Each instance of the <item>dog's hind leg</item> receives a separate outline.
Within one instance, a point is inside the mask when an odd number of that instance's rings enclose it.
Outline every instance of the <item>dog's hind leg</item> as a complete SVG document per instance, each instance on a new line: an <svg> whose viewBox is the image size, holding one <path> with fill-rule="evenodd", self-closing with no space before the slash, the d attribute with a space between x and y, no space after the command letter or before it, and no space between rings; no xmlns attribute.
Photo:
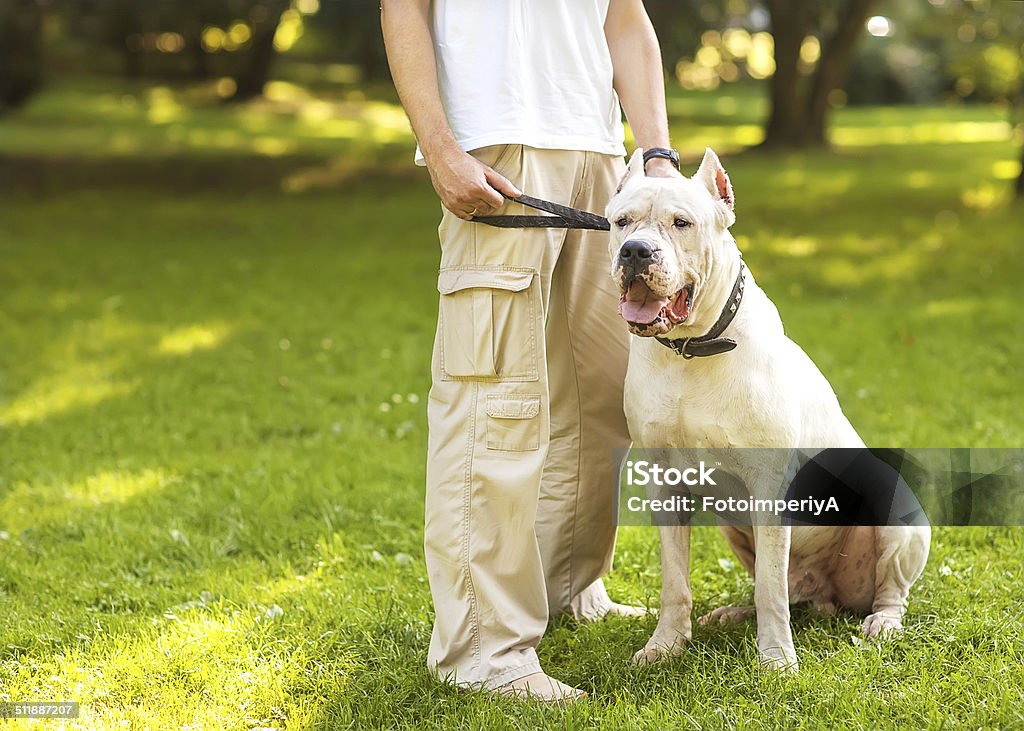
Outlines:
<svg viewBox="0 0 1024 731"><path fill-rule="evenodd" d="M723 526L719 529L743 567L753 576L755 564L755 550L753 534L750 529L743 530L734 526Z"/></svg>
<svg viewBox="0 0 1024 731"><path fill-rule="evenodd" d="M636 652L632 660L635 665L652 662L681 654L684 645L691 639L691 622L692 600L689 563L690 545L690 527L686 525L660 526L662 577L661 606L657 628L642 650Z"/></svg>
<svg viewBox="0 0 1024 731"><path fill-rule="evenodd" d="M906 609L908 594L912 585L920 576L926 564L930 546L930 525L910 527L891 527L883 526L875 528L878 557L875 572L875 593L870 614L865 618L862 629L864 634L870 638L891 634L902 629L902 619Z"/></svg>
<svg viewBox="0 0 1024 731"><path fill-rule="evenodd" d="M754 572L755 556L753 536L749 531L745 531L733 526L721 525L720 531L743 566L752 576ZM721 606L702 616L698 620L699 625L715 625L724 626L738 623L744 621L754 614L755 606Z"/></svg>
<svg viewBox="0 0 1024 731"><path fill-rule="evenodd" d="M701 625L714 625L725 626L739 623L747 619L755 613L756 609L753 605L746 606L722 606L700 617L697 622Z"/></svg>

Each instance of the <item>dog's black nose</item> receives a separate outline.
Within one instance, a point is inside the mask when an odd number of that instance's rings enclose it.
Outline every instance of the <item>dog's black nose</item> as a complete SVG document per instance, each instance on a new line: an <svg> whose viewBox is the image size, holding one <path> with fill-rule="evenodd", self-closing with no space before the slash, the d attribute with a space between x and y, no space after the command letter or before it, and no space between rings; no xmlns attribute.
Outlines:
<svg viewBox="0 0 1024 731"><path fill-rule="evenodd" d="M635 265L647 263L647 260L651 259L654 253L654 248L647 242L640 240L628 240L621 245L619 252L619 258L623 263L627 263Z"/></svg>

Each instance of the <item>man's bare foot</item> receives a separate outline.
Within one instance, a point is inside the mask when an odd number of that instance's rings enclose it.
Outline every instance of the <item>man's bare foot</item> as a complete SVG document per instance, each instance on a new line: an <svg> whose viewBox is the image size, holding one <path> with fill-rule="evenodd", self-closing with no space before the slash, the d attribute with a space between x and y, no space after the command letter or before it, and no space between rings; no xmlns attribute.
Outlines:
<svg viewBox="0 0 1024 731"><path fill-rule="evenodd" d="M605 588L602 580L598 579L581 592L571 601L569 610L578 621L589 622L611 617L641 618L649 614L655 614L656 611L642 607L620 604L612 601Z"/></svg>
<svg viewBox="0 0 1024 731"><path fill-rule="evenodd" d="M544 703L570 703L588 696L584 691L567 685L553 678L542 672L536 672L510 682L497 688L495 692L503 696L532 700Z"/></svg>

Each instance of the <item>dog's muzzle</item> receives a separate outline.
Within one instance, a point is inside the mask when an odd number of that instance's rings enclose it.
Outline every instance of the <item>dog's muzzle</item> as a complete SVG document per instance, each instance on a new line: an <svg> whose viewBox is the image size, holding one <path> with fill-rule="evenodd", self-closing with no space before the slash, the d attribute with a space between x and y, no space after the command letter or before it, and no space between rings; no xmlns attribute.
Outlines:
<svg viewBox="0 0 1024 731"><path fill-rule="evenodd" d="M631 332L639 336L650 337L666 333L688 317L692 301L693 289L688 285L667 297L650 288L657 272L651 269L661 261L657 250L649 243L639 239L631 239L623 243L619 250L616 263L617 275L622 292L618 310L621 317L627 321Z"/></svg>

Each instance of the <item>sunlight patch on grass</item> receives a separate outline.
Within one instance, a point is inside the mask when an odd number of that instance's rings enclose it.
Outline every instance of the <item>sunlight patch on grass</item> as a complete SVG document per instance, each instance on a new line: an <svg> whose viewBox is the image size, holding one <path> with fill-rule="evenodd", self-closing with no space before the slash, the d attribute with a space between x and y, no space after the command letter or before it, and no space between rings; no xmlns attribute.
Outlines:
<svg viewBox="0 0 1024 731"><path fill-rule="evenodd" d="M209 596L166 610L161 618L153 620L153 628L137 636L110 636L98 629L86 645L45 660L28 669L7 688L15 697L73 698L82 704L81 728L177 728L210 729L282 727L309 728L319 714L313 700L340 692L355 661L352 654L343 650L328 658L319 654L316 639L288 633L290 615L278 606L238 605ZM159 707L159 722L154 726L154 708Z"/></svg>
<svg viewBox="0 0 1024 731"><path fill-rule="evenodd" d="M886 255L866 260L854 260L836 257L823 263L820 269L824 281L830 285L841 287L861 287L868 283L882 281L897 281L906 280L914 276L921 266L920 256L915 251L889 251Z"/></svg>
<svg viewBox="0 0 1024 731"><path fill-rule="evenodd" d="M300 117L305 121L312 124L319 124L328 121L334 116L335 112L334 107L329 103L322 101L312 101L304 106L300 112Z"/></svg>
<svg viewBox="0 0 1024 731"><path fill-rule="evenodd" d="M402 108L398 105L388 104L381 102L372 102L367 104L364 114L364 119L375 128L388 131L392 133L411 133L411 129L407 118Z"/></svg>
<svg viewBox="0 0 1024 731"><path fill-rule="evenodd" d="M267 101L277 102L305 103L312 99L310 92L304 87L290 82L277 80L267 83L264 90L264 96Z"/></svg>
<svg viewBox="0 0 1024 731"><path fill-rule="evenodd" d="M329 119L313 126L312 133L316 136L327 138L356 138L360 136L364 128L363 124L356 120L350 119Z"/></svg>
<svg viewBox="0 0 1024 731"><path fill-rule="evenodd" d="M100 361L72 365L57 373L40 378L26 391L0 410L0 422L23 424L44 419L52 415L76 408L90 407L112 398L126 396L134 392L139 386L138 379L114 380L113 374L124 361L120 359L105 359Z"/></svg>
<svg viewBox="0 0 1024 731"><path fill-rule="evenodd" d="M995 162L992 166L992 173L995 178L1005 180L1012 180L1018 177L1021 171L1021 163L1015 160L1002 160Z"/></svg>
<svg viewBox="0 0 1024 731"><path fill-rule="evenodd" d="M147 96L149 105L147 117L152 124L164 124L180 120L185 116L185 108L177 101L173 92L166 87L159 86L150 90Z"/></svg>
<svg viewBox="0 0 1024 731"><path fill-rule="evenodd" d="M906 184L909 188L918 189L926 188L932 185L935 181L935 176L928 172L919 170L907 173L905 177Z"/></svg>
<svg viewBox="0 0 1024 731"><path fill-rule="evenodd" d="M139 472L103 471L71 485L65 490L65 497L75 502L96 506L114 503L123 503L134 497L163 487L174 482L179 482L181 478L163 471L147 469Z"/></svg>
<svg viewBox="0 0 1024 731"><path fill-rule="evenodd" d="M838 126L833 130L832 137L837 144L848 146L895 145L906 144L960 143L988 142L1008 139L1011 132L1010 124L1004 121L982 122L965 122L932 122L893 126L872 125L863 127L849 126Z"/></svg>
<svg viewBox="0 0 1024 731"><path fill-rule="evenodd" d="M820 241L816 238L805 236L798 236L790 238L779 238L773 239L769 245L769 250L776 254L792 257L806 257L811 256L819 252L820 248Z"/></svg>
<svg viewBox="0 0 1024 731"><path fill-rule="evenodd" d="M929 317L942 318L962 317L972 315L981 309L982 303L976 298L961 297L953 299L931 300L923 308L924 314Z"/></svg>
<svg viewBox="0 0 1024 731"><path fill-rule="evenodd" d="M162 336L157 346L157 352L166 355L187 355L198 349L209 349L217 346L233 331L233 327L224 322L217 321L209 323L185 326L174 329Z"/></svg>
<svg viewBox="0 0 1024 731"><path fill-rule="evenodd" d="M968 208L978 211L988 211L1002 207L1009 197L1009 190L1004 186L997 187L990 183L985 183L965 190L961 196L962 203Z"/></svg>
<svg viewBox="0 0 1024 731"><path fill-rule="evenodd" d="M763 129L759 125L751 124L739 124L730 126L700 125L700 135L687 134L684 141L677 145L681 155L685 157L692 157L699 158L706 147L711 146L717 150L751 146L758 144L764 139Z"/></svg>
<svg viewBox="0 0 1024 731"><path fill-rule="evenodd" d="M115 311L122 305L122 296L113 294L100 304L106 313L93 320L75 323L71 334L65 339L46 343L46 351L40 354L41 362L59 369L37 373L31 383L6 404L0 404L0 421L18 424L26 424L74 409L94 406L112 398L125 396L134 392L140 384L139 379L121 376L121 372L130 361L128 347L146 336L146 329L143 325L120 318ZM55 309L60 310L59 303L73 302L77 299L57 291Z"/></svg>
<svg viewBox="0 0 1024 731"><path fill-rule="evenodd" d="M251 144L254 151L270 157L277 157L293 151L297 148L297 144L292 140L288 140L278 137L260 137L253 140Z"/></svg>
<svg viewBox="0 0 1024 731"><path fill-rule="evenodd" d="M781 171L778 179L778 183L787 187L802 187L806 185L807 177L805 172L801 169L793 167L787 167Z"/></svg>

